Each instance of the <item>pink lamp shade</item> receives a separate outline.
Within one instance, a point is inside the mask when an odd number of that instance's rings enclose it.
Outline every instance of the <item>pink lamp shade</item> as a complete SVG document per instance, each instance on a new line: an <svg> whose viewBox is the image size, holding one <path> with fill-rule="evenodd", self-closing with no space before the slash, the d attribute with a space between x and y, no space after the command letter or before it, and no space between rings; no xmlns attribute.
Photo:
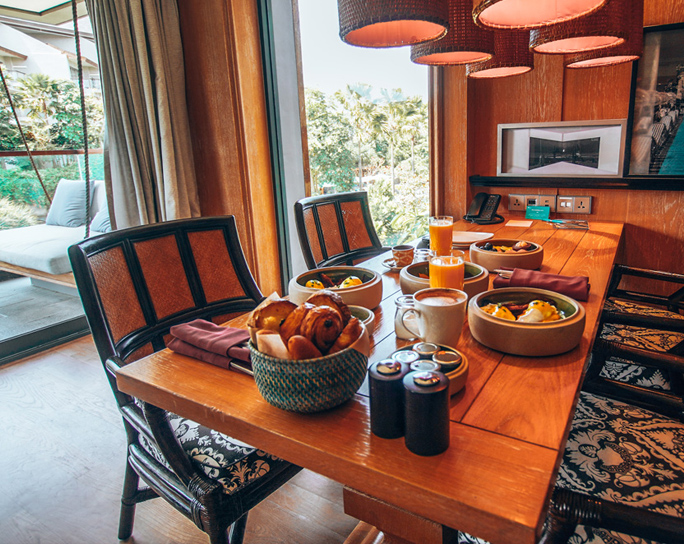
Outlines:
<svg viewBox="0 0 684 544"><path fill-rule="evenodd" d="M481 0L473 10L473 16L478 24L482 26L497 29L531 29L563 22L595 11L605 4L606 0Z"/></svg>
<svg viewBox="0 0 684 544"><path fill-rule="evenodd" d="M643 52L643 17L644 11L643 0L626 0L626 9L628 16L628 35L624 43L607 49L573 55L566 56L565 62L566 68L576 69L615 65L638 60Z"/></svg>
<svg viewBox="0 0 684 544"><path fill-rule="evenodd" d="M446 36L441 39L417 45L411 46L411 60L416 63L430 65L457 65L485 61L491 59L494 53L494 32L480 28L474 22L472 16L472 0L449 0L449 30Z"/></svg>
<svg viewBox="0 0 684 544"><path fill-rule="evenodd" d="M353 45L367 47L392 47L417 44L444 36L448 29L448 13L447 0L338 0L338 8L341 40Z"/></svg>
<svg viewBox="0 0 684 544"><path fill-rule="evenodd" d="M598 10L589 14L563 23L532 30L530 37L530 46L536 53L551 54L574 54L616 46L624 42L628 35L629 11L632 3L628 0L607 0L606 4Z"/></svg>
<svg viewBox="0 0 684 544"><path fill-rule="evenodd" d="M529 49L529 31L523 30L494 31L494 56L488 61L467 65L466 72L467 77L475 79L496 78L518 75L531 71L534 65L534 55Z"/></svg>

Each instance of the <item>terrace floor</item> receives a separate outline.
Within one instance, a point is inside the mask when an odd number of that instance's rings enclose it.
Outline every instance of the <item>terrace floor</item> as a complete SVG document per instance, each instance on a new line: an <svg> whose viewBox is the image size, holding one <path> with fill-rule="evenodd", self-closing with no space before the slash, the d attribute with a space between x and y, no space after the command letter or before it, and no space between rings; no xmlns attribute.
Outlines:
<svg viewBox="0 0 684 544"><path fill-rule="evenodd" d="M0 364L83 335L88 331L80 300L75 290L27 278L3 273L0 279Z"/></svg>

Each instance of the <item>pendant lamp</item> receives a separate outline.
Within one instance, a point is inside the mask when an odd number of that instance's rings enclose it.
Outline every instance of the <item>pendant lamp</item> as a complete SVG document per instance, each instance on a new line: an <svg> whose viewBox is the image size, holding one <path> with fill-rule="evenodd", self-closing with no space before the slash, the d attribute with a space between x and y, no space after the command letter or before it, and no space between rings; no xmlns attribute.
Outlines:
<svg viewBox="0 0 684 544"><path fill-rule="evenodd" d="M441 39L417 45L411 46L411 60L417 64L438 65L454 65L479 62L491 59L494 52L494 32L480 28L474 22L472 16L472 0L448 0L449 14L449 30L446 36Z"/></svg>
<svg viewBox="0 0 684 544"><path fill-rule="evenodd" d="M447 0L338 0L338 8L341 40L352 45L367 47L391 47L417 44L427 41L437 39L445 35L448 29L448 13Z"/></svg>
<svg viewBox="0 0 684 544"><path fill-rule="evenodd" d="M628 35L624 43L614 47L597 51L566 56L566 68L578 69L614 65L638 60L643 52L643 26L644 0L627 0L625 3L628 16Z"/></svg>
<svg viewBox="0 0 684 544"><path fill-rule="evenodd" d="M563 22L595 11L605 4L606 0L480 0L473 11L473 16L478 24L482 26L497 29L531 29Z"/></svg>
<svg viewBox="0 0 684 544"><path fill-rule="evenodd" d="M552 54L570 54L581 53L615 46L625 42L628 34L629 15L628 11L631 7L629 0L608 0L602 8L590 14L562 23L532 30L530 37L530 46L535 53Z"/></svg>
<svg viewBox="0 0 684 544"><path fill-rule="evenodd" d="M467 65L466 74L469 78L479 79L504 77L522 74L531 71L534 65L534 56L529 47L529 38L530 32L525 30L494 31L494 56L488 61Z"/></svg>

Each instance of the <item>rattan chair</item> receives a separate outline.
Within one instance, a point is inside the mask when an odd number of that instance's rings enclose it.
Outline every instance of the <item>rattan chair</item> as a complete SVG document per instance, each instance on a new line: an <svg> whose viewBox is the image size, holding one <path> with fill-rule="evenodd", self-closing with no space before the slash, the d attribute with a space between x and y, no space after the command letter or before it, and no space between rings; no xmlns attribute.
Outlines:
<svg viewBox="0 0 684 544"><path fill-rule="evenodd" d="M298 201L294 206L296 226L305 261L309 269L328 266L351 265L389 250L389 247L383 247L377 235L370 213L366 192L350 192L310 197Z"/></svg>
<svg viewBox="0 0 684 544"><path fill-rule="evenodd" d="M220 322L250 310L263 298L247 266L232 216L173 221L112 232L86 240L68 248L76 282L97 349L118 404L128 439L128 449L118 535L123 541L131 536L136 504L160 495L208 534L213 544L239 544L243 539L248 511L298 472L300 468L203 426L123 393L117 387L115 373L117 368L163 348L171 326L198 318Z"/></svg>
<svg viewBox="0 0 684 544"><path fill-rule="evenodd" d="M614 270L590 359L589 368L570 430L551 503L541 544L643 544L684 542L684 412L682 408L682 375L684 371L684 318L682 308L684 276L617 265ZM624 287L630 277L648 280L650 291L672 293L665 295L647 293ZM459 537L459 544L484 542L462 533ZM658 287L658 282L670 283L670 288Z"/></svg>
<svg viewBox="0 0 684 544"><path fill-rule="evenodd" d="M673 418L684 420L684 387L682 381L684 370L684 320L682 299L684 295L684 275L640 269L617 265L614 270L599 324L599 333L593 350L591 362L584 385L586 391L615 398L651 410L657 411ZM651 291L670 293L665 295L648 293L620 287L634 278L640 278L641 283L647 280Z"/></svg>

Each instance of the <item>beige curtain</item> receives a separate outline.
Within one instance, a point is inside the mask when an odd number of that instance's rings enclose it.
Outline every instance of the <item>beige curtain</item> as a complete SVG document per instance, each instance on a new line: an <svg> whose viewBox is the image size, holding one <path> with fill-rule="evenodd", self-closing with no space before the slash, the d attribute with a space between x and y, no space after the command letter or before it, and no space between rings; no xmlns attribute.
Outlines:
<svg viewBox="0 0 684 544"><path fill-rule="evenodd" d="M186 106L184 64L177 4L175 0L86 0L98 48L106 117L108 171L105 176L113 224L120 228L200 215L200 210Z"/></svg>

